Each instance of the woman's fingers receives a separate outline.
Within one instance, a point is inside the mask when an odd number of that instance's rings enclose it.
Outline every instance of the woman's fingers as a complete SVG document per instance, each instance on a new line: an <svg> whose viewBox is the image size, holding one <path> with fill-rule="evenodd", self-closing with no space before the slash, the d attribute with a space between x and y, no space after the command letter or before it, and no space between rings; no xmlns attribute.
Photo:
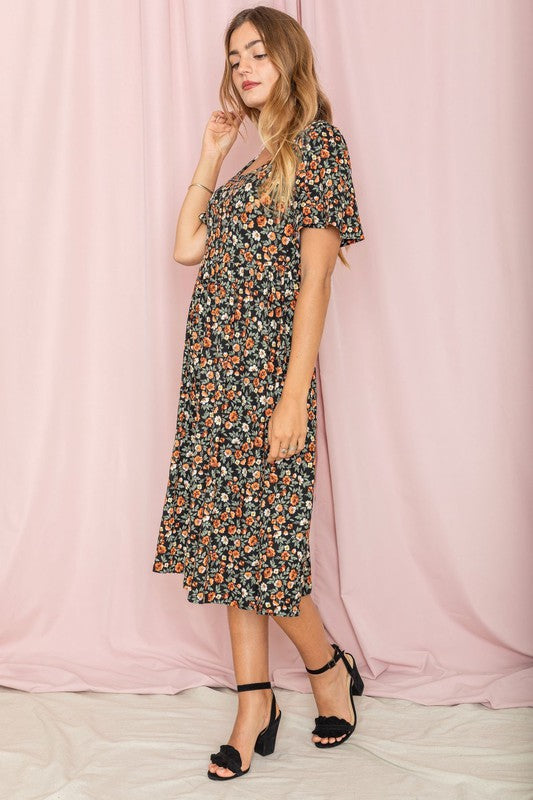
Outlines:
<svg viewBox="0 0 533 800"><path fill-rule="evenodd" d="M304 445L302 441L300 445L300 439L292 439L286 443L280 439L273 439L271 442L268 458L270 460L279 460L291 457L301 451Z"/></svg>
<svg viewBox="0 0 533 800"><path fill-rule="evenodd" d="M287 458L293 456L297 451L297 447L295 443L287 442L289 443L280 443L279 458Z"/></svg>
<svg viewBox="0 0 533 800"><path fill-rule="evenodd" d="M269 450L267 458L268 463L272 463L278 460L290 458L301 451L304 447L307 433L307 429L299 431L293 429L293 433L274 433L273 428L273 419L271 415L268 421L267 429L268 435Z"/></svg>
<svg viewBox="0 0 533 800"><path fill-rule="evenodd" d="M222 110L216 110L212 112L211 118L215 123L220 124L233 126L234 125L240 125L244 117L238 115L234 112L225 112Z"/></svg>

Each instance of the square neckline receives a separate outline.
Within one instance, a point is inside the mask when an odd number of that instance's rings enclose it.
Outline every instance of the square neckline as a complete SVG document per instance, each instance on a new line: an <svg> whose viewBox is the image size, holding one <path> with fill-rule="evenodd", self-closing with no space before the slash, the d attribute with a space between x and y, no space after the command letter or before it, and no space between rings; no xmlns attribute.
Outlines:
<svg viewBox="0 0 533 800"><path fill-rule="evenodd" d="M245 174L245 170L255 161L255 157L248 162L238 171L237 176L251 175L259 171L264 168L268 167L271 163L271 161L265 163L246 173Z"/></svg>
<svg viewBox="0 0 533 800"><path fill-rule="evenodd" d="M246 164L237 172L235 177L240 177L246 175L251 175L257 172L263 168L268 167L272 162L272 160L252 170L247 173L245 171L253 162L256 158L253 158ZM319 119L312 121L300 131L296 138L306 131L314 125L318 123L325 123L329 125L333 125L333 123L330 123L326 120Z"/></svg>

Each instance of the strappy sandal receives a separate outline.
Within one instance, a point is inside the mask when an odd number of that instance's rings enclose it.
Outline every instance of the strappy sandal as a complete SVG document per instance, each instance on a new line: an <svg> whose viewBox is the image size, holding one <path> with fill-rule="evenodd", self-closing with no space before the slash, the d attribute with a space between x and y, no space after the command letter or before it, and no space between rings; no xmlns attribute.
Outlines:
<svg viewBox="0 0 533 800"><path fill-rule="evenodd" d="M250 767L242 771L242 759L238 750L230 744L222 744L218 753L211 755L211 761L218 766L225 767L236 774L229 776L221 776L215 772L207 771L208 778L215 780L227 780L244 775L249 771ZM260 755L265 756L272 754L275 748L275 742L281 716L281 709L277 717L275 716L276 702L273 690L269 724L258 735L253 750ZM271 688L271 681L237 685L237 691L243 691L267 688Z"/></svg>
<svg viewBox="0 0 533 800"><path fill-rule="evenodd" d="M354 715L354 721L351 725L347 720L334 716L319 716L315 718L315 727L312 733L322 738L336 737L343 736L343 738L332 742L313 742L317 748L330 748L344 743L354 731L357 723L357 717L352 695L362 695L364 688L364 683L357 669L353 655L341 650L336 643L331 643L335 652L333 658L322 667L317 669L306 669L309 674L319 674L333 667L341 657L350 676L349 689L349 695ZM349 662L346 656L350 656L352 663Z"/></svg>

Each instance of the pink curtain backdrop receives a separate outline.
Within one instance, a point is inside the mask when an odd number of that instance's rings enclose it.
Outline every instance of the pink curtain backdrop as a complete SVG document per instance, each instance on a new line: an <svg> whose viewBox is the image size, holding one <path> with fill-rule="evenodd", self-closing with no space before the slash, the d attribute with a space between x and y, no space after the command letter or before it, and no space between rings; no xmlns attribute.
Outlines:
<svg viewBox="0 0 533 800"><path fill-rule="evenodd" d="M533 63L530 41L533 7L528 0L427 3L422 0L306 0L271 4L299 18L313 42L319 75L349 146L365 241L347 250L351 271L338 261L319 359L319 423L317 482L311 533L314 595L331 637L356 656L370 696L404 698L427 704L478 702L497 708L533 704L532 542L532 174L533 108L529 86ZM151 571L175 427L185 321L197 267L181 267L171 258L177 214L197 160L206 119L218 103L225 25L242 3L150 0L87 3L22 1L3 5L0 36L2 183L1 246L1 437L0 684L29 691L82 690L170 694L192 686L235 686L225 607L188 604L181 576L159 576ZM297 650L271 620L271 668L274 685L305 692L311 690ZM224 182L261 148L250 122L248 138L237 141L219 176Z"/></svg>

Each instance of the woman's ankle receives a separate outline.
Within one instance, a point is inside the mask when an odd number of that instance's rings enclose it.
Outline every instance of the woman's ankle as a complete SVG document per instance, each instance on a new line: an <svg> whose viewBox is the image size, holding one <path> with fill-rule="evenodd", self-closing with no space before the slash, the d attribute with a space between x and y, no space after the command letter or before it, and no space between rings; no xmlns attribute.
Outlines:
<svg viewBox="0 0 533 800"><path fill-rule="evenodd" d="M239 708L247 708L261 706L271 703L272 691L269 687L268 689L263 689L244 692L240 692L238 695L238 700Z"/></svg>
<svg viewBox="0 0 533 800"><path fill-rule="evenodd" d="M305 663L305 667L308 669L319 669L332 660L335 654L334 648L328 643L321 655L314 656L313 661L314 663ZM309 674L309 678L315 677L319 677L329 670L324 670L324 673L319 673L316 675Z"/></svg>

